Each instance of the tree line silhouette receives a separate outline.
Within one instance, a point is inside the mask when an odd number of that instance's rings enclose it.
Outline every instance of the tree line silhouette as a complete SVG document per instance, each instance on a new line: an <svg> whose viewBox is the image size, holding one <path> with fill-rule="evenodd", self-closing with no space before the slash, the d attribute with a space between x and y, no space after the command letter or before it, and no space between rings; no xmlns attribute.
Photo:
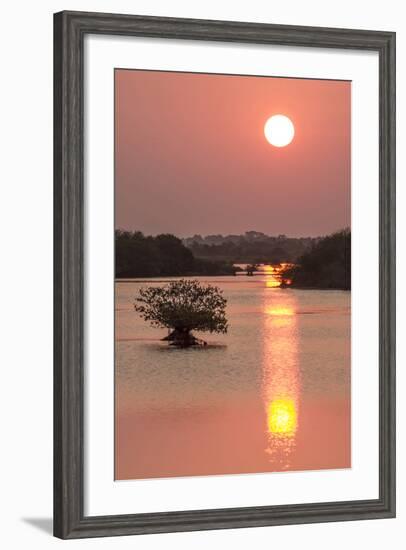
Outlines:
<svg viewBox="0 0 406 550"><path fill-rule="evenodd" d="M116 230L115 235L115 268L116 278L175 276L189 276L200 275L204 276L217 275L234 275L237 269L230 262L218 261L213 261L196 258L190 250L176 236L169 234L162 234L155 237L145 235L138 231L132 232Z"/></svg>
<svg viewBox="0 0 406 550"><path fill-rule="evenodd" d="M207 276L234 275L240 270L232 264L237 262L254 264L292 262L292 256L282 248L282 243L277 253L266 255L265 250L260 258L250 262L248 258L256 256L258 242L253 242L254 251L244 256L235 256L236 260L209 259L196 256L194 247L189 248L183 244L182 240L171 234L163 234L155 236L146 236L140 231L132 232L117 230L115 234L115 268L116 278L158 277L173 276ZM347 290L351 289L351 233L348 228L326 236L311 240L310 244L306 243L305 251L295 259L294 264L282 272L282 280L290 280L290 286L300 288L340 289ZM209 245L210 249L219 247L224 249L224 242L217 245ZM245 242L244 246L249 250L249 243Z"/></svg>
<svg viewBox="0 0 406 550"><path fill-rule="evenodd" d="M291 279L291 286L302 288L334 289L351 290L351 232L349 228L342 230L320 239L306 252L297 260L297 264L283 272L283 277Z"/></svg>
<svg viewBox="0 0 406 550"><path fill-rule="evenodd" d="M193 253L195 257L204 259L225 261L235 263L257 263L255 264L268 263L277 264L283 262L294 262L312 246L319 239L310 237L296 238L281 235L277 237L269 236L259 232L249 231L242 235L214 235L203 238L199 235L185 239L183 242Z"/></svg>

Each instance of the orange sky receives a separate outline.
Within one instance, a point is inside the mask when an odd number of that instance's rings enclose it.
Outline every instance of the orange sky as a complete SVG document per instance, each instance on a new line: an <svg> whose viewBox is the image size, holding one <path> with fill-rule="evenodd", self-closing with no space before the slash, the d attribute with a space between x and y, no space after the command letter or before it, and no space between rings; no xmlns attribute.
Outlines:
<svg viewBox="0 0 406 550"><path fill-rule="evenodd" d="M333 81L128 70L115 70L116 96L115 116L116 124L116 228L137 229L147 234L173 233L179 236L242 233L248 230L257 230L271 235L308 236L322 235L350 225L350 126L351 82ZM284 114L291 119L295 127L295 137L291 144L283 148L272 147L266 140L263 131L264 122L274 114Z"/></svg>

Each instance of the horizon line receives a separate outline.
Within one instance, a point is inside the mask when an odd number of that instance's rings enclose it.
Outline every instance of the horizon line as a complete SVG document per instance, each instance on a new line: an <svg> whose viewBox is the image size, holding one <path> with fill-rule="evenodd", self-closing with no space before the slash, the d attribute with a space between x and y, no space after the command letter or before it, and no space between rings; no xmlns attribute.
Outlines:
<svg viewBox="0 0 406 550"><path fill-rule="evenodd" d="M248 230L242 233L213 233L202 235L204 234L197 233L181 236L170 231L159 232L155 233L147 233L139 229L127 229L119 227L115 227L114 231L120 231L134 233L140 232L147 237L155 237L159 235L172 235L182 240L185 239L191 239L197 236L203 239L210 237L243 237L250 233L256 233L271 238L283 237L287 239L313 239L325 237L337 233L348 230L351 231L351 226L344 226L329 232L316 235L311 235L307 234L303 235L289 235L285 233L272 234L268 234L261 231L253 230L255 229Z"/></svg>

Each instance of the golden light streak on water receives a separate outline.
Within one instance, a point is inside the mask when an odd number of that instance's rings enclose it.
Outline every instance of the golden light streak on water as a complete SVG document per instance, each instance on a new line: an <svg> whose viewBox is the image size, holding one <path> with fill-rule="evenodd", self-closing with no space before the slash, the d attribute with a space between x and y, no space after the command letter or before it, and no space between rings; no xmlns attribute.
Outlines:
<svg viewBox="0 0 406 550"><path fill-rule="evenodd" d="M296 299L292 293L283 290L272 292L265 290L263 300L263 328L264 334L262 392L266 417L265 424L267 435L267 447L265 451L269 456L270 462L281 470L290 468L290 458L296 445L296 437L300 419L299 415L300 389L300 376L298 362L298 334L296 309Z"/></svg>

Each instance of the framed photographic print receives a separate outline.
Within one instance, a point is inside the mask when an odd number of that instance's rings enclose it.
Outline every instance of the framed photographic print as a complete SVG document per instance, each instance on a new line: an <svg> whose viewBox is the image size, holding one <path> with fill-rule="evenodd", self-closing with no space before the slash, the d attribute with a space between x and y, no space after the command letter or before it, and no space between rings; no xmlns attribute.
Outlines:
<svg viewBox="0 0 406 550"><path fill-rule="evenodd" d="M395 34L387 32L72 12L55 14L55 390L54 534L61 539L395 517Z"/></svg>

